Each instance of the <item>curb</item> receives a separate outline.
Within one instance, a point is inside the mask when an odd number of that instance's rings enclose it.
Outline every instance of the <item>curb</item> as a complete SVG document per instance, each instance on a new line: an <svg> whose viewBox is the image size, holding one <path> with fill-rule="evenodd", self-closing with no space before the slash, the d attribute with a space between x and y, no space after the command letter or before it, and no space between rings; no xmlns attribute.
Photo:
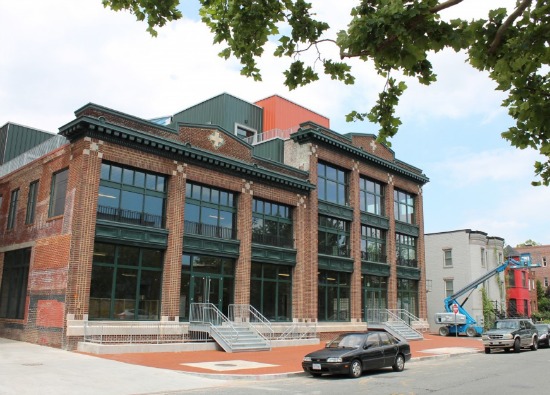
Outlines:
<svg viewBox="0 0 550 395"><path fill-rule="evenodd" d="M309 376L306 372L302 371L270 374L259 374L255 375L241 374L226 374L204 373L181 371L183 373L199 377L212 379L225 380L239 380L260 381L264 381L287 378L299 376ZM430 360L447 359L452 357L456 357L473 354L481 353L484 351L478 350L475 351L451 354L442 354L425 356L415 357L411 358L407 363L430 361Z"/></svg>

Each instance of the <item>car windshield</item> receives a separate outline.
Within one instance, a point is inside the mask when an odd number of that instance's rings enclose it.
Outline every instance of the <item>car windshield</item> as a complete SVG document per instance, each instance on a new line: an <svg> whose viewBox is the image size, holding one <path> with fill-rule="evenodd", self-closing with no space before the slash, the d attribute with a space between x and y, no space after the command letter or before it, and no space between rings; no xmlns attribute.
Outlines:
<svg viewBox="0 0 550 395"><path fill-rule="evenodd" d="M339 336L326 345L327 348L357 348L361 346L364 340L364 335L360 334L345 334Z"/></svg>
<svg viewBox="0 0 550 395"><path fill-rule="evenodd" d="M549 328L550 327L546 324L539 324L535 325L536 329L540 332L548 332Z"/></svg>
<svg viewBox="0 0 550 395"><path fill-rule="evenodd" d="M517 321L497 321L494 326L495 329L518 329L519 325L519 322Z"/></svg>

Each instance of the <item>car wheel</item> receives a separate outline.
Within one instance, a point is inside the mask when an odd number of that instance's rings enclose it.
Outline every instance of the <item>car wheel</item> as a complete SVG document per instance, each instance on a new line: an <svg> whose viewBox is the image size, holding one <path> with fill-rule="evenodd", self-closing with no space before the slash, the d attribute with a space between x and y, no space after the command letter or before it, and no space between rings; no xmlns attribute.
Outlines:
<svg viewBox="0 0 550 395"><path fill-rule="evenodd" d="M477 336L477 332L474 327L469 327L466 329L466 333L468 337L473 337Z"/></svg>
<svg viewBox="0 0 550 395"><path fill-rule="evenodd" d="M362 366L360 361L356 359L352 361L350 365L349 376L352 378L357 378L361 376L362 372Z"/></svg>
<svg viewBox="0 0 550 395"><path fill-rule="evenodd" d="M439 335L442 336L446 336L449 334L449 330L448 327L444 326L443 326L439 328Z"/></svg>
<svg viewBox="0 0 550 395"><path fill-rule="evenodd" d="M392 365L392 369L397 372L400 372L404 370L405 362L404 356L402 354L398 354L395 361L394 365Z"/></svg>
<svg viewBox="0 0 550 395"><path fill-rule="evenodd" d="M519 353L521 348L520 341L519 337L518 339L517 337L514 342L513 349L515 353Z"/></svg>
<svg viewBox="0 0 550 395"><path fill-rule="evenodd" d="M487 347L485 347L485 354L490 354L491 352L491 348Z"/></svg>
<svg viewBox="0 0 550 395"><path fill-rule="evenodd" d="M533 351L537 351L538 347L538 339L535 335L535 337L533 337L533 341L531 347L529 348Z"/></svg>

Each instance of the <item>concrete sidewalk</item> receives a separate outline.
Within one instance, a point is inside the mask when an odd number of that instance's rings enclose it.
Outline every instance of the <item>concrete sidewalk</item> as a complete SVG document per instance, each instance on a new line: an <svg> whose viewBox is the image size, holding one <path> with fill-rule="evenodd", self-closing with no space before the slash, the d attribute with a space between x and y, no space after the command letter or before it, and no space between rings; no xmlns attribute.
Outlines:
<svg viewBox="0 0 550 395"><path fill-rule="evenodd" d="M133 365L63 350L0 338L0 395L7 395L88 395L155 394L196 389L205 389L222 386L225 381L218 379L211 379L190 375L183 372Z"/></svg>
<svg viewBox="0 0 550 395"><path fill-rule="evenodd" d="M296 374L303 374L301 363L303 356L310 352L323 348L326 343L322 342L322 344L302 346L273 348L269 351L229 353L222 351L202 351L188 352L154 353L103 354L98 357L127 363L190 373L204 377L214 377L226 379L233 379L240 378L257 380L284 377ZM410 342L412 357L412 362L436 358L445 358L459 354L480 352L484 349L480 338L456 337L442 337L438 335L424 334L424 340Z"/></svg>
<svg viewBox="0 0 550 395"><path fill-rule="evenodd" d="M79 393L79 395L96 394L155 394L196 389L206 389L226 386L229 379L264 380L302 374L301 363L303 356L309 352L323 347L324 343L317 345L275 348L270 351L234 353L219 351L205 351L162 353L89 355L0 338L0 395L54 394L59 395ZM409 363L415 363L424 359L445 358L466 353L481 352L483 348L480 338L442 337L435 335L425 335L425 340L410 342L413 359Z"/></svg>

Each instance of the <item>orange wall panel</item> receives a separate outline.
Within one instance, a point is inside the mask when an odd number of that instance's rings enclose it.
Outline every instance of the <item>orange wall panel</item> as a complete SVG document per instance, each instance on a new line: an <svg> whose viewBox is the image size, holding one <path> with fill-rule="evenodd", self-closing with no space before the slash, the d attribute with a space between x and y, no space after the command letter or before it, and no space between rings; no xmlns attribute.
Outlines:
<svg viewBox="0 0 550 395"><path fill-rule="evenodd" d="M256 102L255 104L263 108L263 132L275 129L285 130L298 127L300 123L310 121L330 129L330 119L314 112L279 96L275 95Z"/></svg>

